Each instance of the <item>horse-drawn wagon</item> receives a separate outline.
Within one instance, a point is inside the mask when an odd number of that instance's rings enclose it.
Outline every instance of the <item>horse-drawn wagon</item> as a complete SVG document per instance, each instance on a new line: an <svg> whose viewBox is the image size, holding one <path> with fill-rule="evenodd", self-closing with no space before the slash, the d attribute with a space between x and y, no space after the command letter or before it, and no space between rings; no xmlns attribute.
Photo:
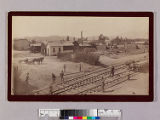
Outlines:
<svg viewBox="0 0 160 120"><path fill-rule="evenodd" d="M21 62L28 64L33 64L37 63L38 64L42 64L42 63L44 59L44 57L42 56L40 57L33 57L27 58L20 60L19 59L19 63L23 63Z"/></svg>

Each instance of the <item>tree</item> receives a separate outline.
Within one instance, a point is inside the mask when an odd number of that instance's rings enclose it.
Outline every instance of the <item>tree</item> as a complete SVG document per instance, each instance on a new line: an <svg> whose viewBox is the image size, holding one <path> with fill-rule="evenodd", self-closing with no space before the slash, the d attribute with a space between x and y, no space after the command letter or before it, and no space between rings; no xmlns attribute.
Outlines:
<svg viewBox="0 0 160 120"><path fill-rule="evenodd" d="M73 42L74 46L78 47L79 45L80 44L76 41Z"/></svg>
<svg viewBox="0 0 160 120"><path fill-rule="evenodd" d="M100 34L98 40L103 44L105 44L105 39L106 39L104 35L102 34Z"/></svg>
<svg viewBox="0 0 160 120"><path fill-rule="evenodd" d="M89 43L92 47L97 49L96 46L97 46L95 42L91 42Z"/></svg>
<svg viewBox="0 0 160 120"><path fill-rule="evenodd" d="M35 44L36 42L36 40L31 40L31 44Z"/></svg>
<svg viewBox="0 0 160 120"><path fill-rule="evenodd" d="M74 47L74 52L79 49L79 45L78 41L74 41L73 43Z"/></svg>
<svg viewBox="0 0 160 120"><path fill-rule="evenodd" d="M105 40L105 38L103 34L100 34L99 36L99 40Z"/></svg>

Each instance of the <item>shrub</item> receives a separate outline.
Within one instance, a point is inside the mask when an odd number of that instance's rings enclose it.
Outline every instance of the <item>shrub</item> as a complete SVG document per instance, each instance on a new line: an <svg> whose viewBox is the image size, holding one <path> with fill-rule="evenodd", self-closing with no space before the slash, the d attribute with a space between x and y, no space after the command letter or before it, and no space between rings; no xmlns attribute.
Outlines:
<svg viewBox="0 0 160 120"><path fill-rule="evenodd" d="M67 53L59 53L57 54L57 58L64 60L70 60L71 58L71 54L73 54L69 52Z"/></svg>
<svg viewBox="0 0 160 120"><path fill-rule="evenodd" d="M13 67L13 89L12 89L14 94L17 94L17 91L18 83L20 80L21 71L17 68L19 67L15 65Z"/></svg>
<svg viewBox="0 0 160 120"><path fill-rule="evenodd" d="M14 66L13 69L13 76L14 74L13 79L14 82L13 83L14 88L13 86L13 94L18 95L29 95L34 94L31 92L35 89L37 89L37 88L33 86L28 83L25 82L27 81L22 81L20 78L21 73L22 73L21 69L20 69L16 66ZM26 78L25 76L24 79Z"/></svg>
<svg viewBox="0 0 160 120"><path fill-rule="evenodd" d="M99 60L99 55L97 54L92 53L88 52L78 52L76 53L75 54L75 58L74 58L76 62L83 62L93 65L97 65Z"/></svg>
<svg viewBox="0 0 160 120"><path fill-rule="evenodd" d="M18 66L13 66L13 75L14 75L13 79L15 83L20 80L21 71L19 69L18 71Z"/></svg>
<svg viewBox="0 0 160 120"><path fill-rule="evenodd" d="M91 52L96 52L96 49L94 48L84 48L84 52L88 52L86 53Z"/></svg>

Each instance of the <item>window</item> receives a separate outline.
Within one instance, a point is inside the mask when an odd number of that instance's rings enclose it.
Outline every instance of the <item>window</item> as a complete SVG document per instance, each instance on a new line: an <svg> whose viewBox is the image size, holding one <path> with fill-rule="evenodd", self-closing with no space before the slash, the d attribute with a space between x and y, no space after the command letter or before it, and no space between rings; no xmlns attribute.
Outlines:
<svg viewBox="0 0 160 120"><path fill-rule="evenodd" d="M59 52L61 52L61 48L59 48Z"/></svg>
<svg viewBox="0 0 160 120"><path fill-rule="evenodd" d="M53 48L53 54L55 52L55 48Z"/></svg>

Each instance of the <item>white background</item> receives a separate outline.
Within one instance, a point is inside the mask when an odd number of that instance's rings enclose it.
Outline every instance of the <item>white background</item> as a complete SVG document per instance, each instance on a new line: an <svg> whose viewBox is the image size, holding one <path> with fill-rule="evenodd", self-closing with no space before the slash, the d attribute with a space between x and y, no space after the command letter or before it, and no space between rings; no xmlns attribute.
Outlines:
<svg viewBox="0 0 160 120"><path fill-rule="evenodd" d="M102 108L115 109L123 109L123 120L160 120L160 82L159 80L160 76L158 75L160 66L160 63L158 66L158 61L160 61L160 54L157 53L160 51L160 47L158 47L160 44L159 38L160 39L160 24L160 0L0 0L0 120L38 120L38 108L61 108L59 109L66 108L81 108L85 109L94 108L104 109ZM7 12L10 11L150 11L154 12L155 16L155 34L154 32L155 40L154 38L155 46L155 98L154 102L8 102L7 99L7 56L7 49L6 51L7 45Z"/></svg>

